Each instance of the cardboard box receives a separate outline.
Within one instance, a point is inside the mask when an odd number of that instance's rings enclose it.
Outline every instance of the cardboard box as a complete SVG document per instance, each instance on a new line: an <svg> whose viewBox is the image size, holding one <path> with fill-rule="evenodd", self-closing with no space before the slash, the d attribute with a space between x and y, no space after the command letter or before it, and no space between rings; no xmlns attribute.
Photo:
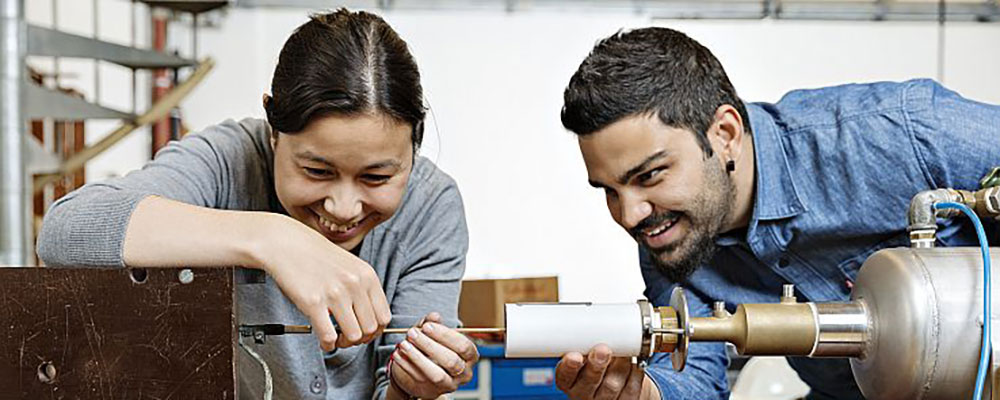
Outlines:
<svg viewBox="0 0 1000 400"><path fill-rule="evenodd" d="M550 277L502 279L465 280L462 284L459 307L459 317L465 327L505 327L504 306L507 303L532 302L555 302L559 301L558 290L558 277Z"/></svg>

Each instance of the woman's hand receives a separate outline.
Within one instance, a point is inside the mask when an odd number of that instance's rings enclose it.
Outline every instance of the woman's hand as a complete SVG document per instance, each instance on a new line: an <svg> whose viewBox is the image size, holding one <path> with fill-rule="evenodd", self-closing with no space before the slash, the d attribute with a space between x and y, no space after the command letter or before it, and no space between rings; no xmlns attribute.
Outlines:
<svg viewBox="0 0 1000 400"><path fill-rule="evenodd" d="M378 336L391 320L391 313L380 280L369 264L331 242L317 232L291 218L280 216L261 227L261 236L258 240L254 257L276 282L283 292L310 321L324 351L366 343ZM341 330L339 336L330 319L331 313Z"/></svg>
<svg viewBox="0 0 1000 400"><path fill-rule="evenodd" d="M414 327L408 330L406 339L397 345L390 368L391 385L411 396L434 399L443 394L453 392L462 384L472 379L474 365L480 359L476 347L469 338L446 326L441 324L441 316L433 311Z"/></svg>

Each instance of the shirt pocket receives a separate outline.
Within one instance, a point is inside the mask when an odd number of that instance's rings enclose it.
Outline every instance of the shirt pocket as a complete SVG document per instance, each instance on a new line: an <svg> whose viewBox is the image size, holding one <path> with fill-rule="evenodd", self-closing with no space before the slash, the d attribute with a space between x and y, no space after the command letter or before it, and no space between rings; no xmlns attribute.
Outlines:
<svg viewBox="0 0 1000 400"><path fill-rule="evenodd" d="M324 360L328 369L332 370L336 370L344 368L352 364L358 357L366 352L370 345L371 344L366 344L345 348L339 348L334 351L324 353Z"/></svg>
<svg viewBox="0 0 1000 400"><path fill-rule="evenodd" d="M853 256L847 257L838 264L838 268L849 281L854 282L860 269L865 261L874 253L878 251L886 248L903 247L908 245L908 234L904 232L870 246Z"/></svg>

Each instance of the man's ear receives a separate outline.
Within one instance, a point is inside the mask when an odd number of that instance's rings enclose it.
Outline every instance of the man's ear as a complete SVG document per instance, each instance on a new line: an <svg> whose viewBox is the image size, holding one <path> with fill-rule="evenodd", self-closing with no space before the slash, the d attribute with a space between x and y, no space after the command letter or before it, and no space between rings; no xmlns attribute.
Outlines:
<svg viewBox="0 0 1000 400"><path fill-rule="evenodd" d="M268 108L268 104L269 104L272 98L269 94L265 93L262 96L262 105L265 110Z"/></svg>
<svg viewBox="0 0 1000 400"><path fill-rule="evenodd" d="M708 127L709 140L717 145L723 162L731 160L736 161L740 158L742 150L742 141L745 135L744 122L736 108L728 104L723 104L716 109L713 120L712 126Z"/></svg>

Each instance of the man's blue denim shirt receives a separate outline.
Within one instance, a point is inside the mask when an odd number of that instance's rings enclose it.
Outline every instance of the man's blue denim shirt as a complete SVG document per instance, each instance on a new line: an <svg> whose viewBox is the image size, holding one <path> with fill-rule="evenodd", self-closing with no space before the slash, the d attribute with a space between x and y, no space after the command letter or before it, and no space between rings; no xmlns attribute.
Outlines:
<svg viewBox="0 0 1000 400"><path fill-rule="evenodd" d="M748 105L756 166L754 209L747 228L738 234L718 237L718 253L684 283L693 316L709 316L713 301L724 301L731 313L739 303L777 303L783 284L794 283L799 300L818 302L848 300L854 278L865 259L880 248L908 246L906 210L912 197L920 191L937 188L978 189L978 180L1000 162L1000 107L968 100L930 80L916 80L900 83L857 84L789 92L777 104L756 103ZM684 372L674 373L667 355L656 354L646 371L657 385L664 399L728 399L729 393L725 375L728 360L722 343L693 343ZM846 359L816 359L789 357L789 363L812 389L808 399L862 399ZM656 306L667 305L675 283L667 280L640 249L640 262L647 298ZM971 224L962 217L943 222L937 240L942 247L979 245ZM997 223L986 222L992 243L1000 243Z"/></svg>

